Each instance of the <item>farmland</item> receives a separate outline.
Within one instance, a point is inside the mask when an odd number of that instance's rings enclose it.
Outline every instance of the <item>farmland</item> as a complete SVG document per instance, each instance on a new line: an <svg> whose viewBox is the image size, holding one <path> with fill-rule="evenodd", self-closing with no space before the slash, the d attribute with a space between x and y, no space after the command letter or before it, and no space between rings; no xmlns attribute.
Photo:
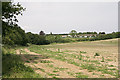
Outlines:
<svg viewBox="0 0 120 80"><path fill-rule="evenodd" d="M37 7L35 3L21 3L12 1L6 2L2 1L1 4L2 18L1 20L2 26L0 30L2 30L0 35L2 35L0 41L1 46L0 51L2 51L1 59L2 65L0 68L2 69L0 76L2 75L2 78L52 78L108 78L118 78L118 38L120 38L120 32L118 31L118 27L117 23L115 23L117 19L116 14L117 10L115 6L113 12L113 6L110 4L118 5L118 3L107 3L100 3L100 5L97 3L77 3L75 2L71 3L67 2L63 3L63 2L58 3L54 2L50 3L37 3ZM23 12L27 11L24 16ZM22 15L21 19L18 15Z"/></svg>
<svg viewBox="0 0 120 80"><path fill-rule="evenodd" d="M64 43L55 43L48 45L32 45L28 47L24 47L23 49L18 49L16 50L16 54L19 54L24 62L26 66L28 66L32 68L35 72L36 73L42 75L39 77L48 78L114 78L118 77L118 39L109 39L109 40L91 41L78 42Z"/></svg>

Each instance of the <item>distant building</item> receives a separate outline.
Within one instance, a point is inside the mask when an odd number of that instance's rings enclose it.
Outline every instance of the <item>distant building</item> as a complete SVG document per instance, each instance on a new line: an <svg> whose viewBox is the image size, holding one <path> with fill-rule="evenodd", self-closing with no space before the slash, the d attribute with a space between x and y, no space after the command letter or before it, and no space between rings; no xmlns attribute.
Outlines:
<svg viewBox="0 0 120 80"><path fill-rule="evenodd" d="M99 35L102 35L100 34L79 34L74 36L76 37L74 38L90 38L95 37ZM73 36L69 34L52 34L54 37L55 36L59 35L63 38L68 38L66 37L72 38ZM45 35L41 30L40 35ZM46 34L48 35L52 35L51 34L50 34Z"/></svg>
<svg viewBox="0 0 120 80"><path fill-rule="evenodd" d="M98 35L96 34L78 34L80 35L76 35L81 38L84 37L96 37Z"/></svg>
<svg viewBox="0 0 120 80"><path fill-rule="evenodd" d="M98 35L96 34L78 34L80 35L75 35L75 37L82 38L92 37L96 37ZM72 36L67 34L68 35L61 35L62 38L71 37L72 39Z"/></svg>
<svg viewBox="0 0 120 80"><path fill-rule="evenodd" d="M63 35L60 37L65 38L67 37L67 35Z"/></svg>

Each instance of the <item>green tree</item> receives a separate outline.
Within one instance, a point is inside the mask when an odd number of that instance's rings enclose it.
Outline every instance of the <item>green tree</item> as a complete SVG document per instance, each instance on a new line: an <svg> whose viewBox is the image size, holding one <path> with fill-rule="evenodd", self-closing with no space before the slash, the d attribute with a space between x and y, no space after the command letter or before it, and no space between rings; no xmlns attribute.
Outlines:
<svg viewBox="0 0 120 80"><path fill-rule="evenodd" d="M2 2L2 21L6 22L10 25L14 25L12 24L17 25L16 22L18 22L17 17L18 15L22 15L22 12L26 9L22 7L19 3L15 4L11 2Z"/></svg>
<svg viewBox="0 0 120 80"><path fill-rule="evenodd" d="M50 32L50 35L52 35L52 32Z"/></svg>
<svg viewBox="0 0 120 80"><path fill-rule="evenodd" d="M105 32L99 32L99 34L105 34Z"/></svg>
<svg viewBox="0 0 120 80"><path fill-rule="evenodd" d="M2 29L2 40L3 44L14 45L15 44L22 45L26 45L27 41L28 43L26 36L25 31L23 30L18 26L11 26L4 22L3 22L2 26L3 24Z"/></svg>
<svg viewBox="0 0 120 80"><path fill-rule="evenodd" d="M19 3L15 4L11 2L2 2L2 36L3 40L2 38L3 44L14 45L15 44L22 45L26 45L27 41L26 35L24 30L21 29L17 24L18 21L16 17L21 14L22 16L22 12L26 9L22 7Z"/></svg>
<svg viewBox="0 0 120 80"><path fill-rule="evenodd" d="M77 35L77 31L73 30L70 32L70 34L73 38L74 37Z"/></svg>

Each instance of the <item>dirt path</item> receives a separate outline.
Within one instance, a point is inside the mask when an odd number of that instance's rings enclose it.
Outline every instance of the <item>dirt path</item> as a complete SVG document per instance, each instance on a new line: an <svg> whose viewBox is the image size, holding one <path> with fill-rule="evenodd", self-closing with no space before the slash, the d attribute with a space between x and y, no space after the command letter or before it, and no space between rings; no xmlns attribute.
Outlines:
<svg viewBox="0 0 120 80"><path fill-rule="evenodd" d="M86 75L90 78L91 77L99 78L99 75L94 75L93 76L93 72L88 72L88 71L87 69L83 69L79 67L72 64L67 64L69 63L58 60L54 59L44 56L43 56L40 54L35 53L30 51L26 48L23 50L29 54L22 53L19 51L21 50L16 50L16 54L19 54L21 53L21 55L22 58L25 63L25 65L27 65L33 68L35 72L40 74L44 77L49 78L57 77L58 78L75 78L77 74L75 73L81 73L82 75ZM101 74L103 73L100 72L94 72L94 73ZM111 75L106 75L109 76Z"/></svg>

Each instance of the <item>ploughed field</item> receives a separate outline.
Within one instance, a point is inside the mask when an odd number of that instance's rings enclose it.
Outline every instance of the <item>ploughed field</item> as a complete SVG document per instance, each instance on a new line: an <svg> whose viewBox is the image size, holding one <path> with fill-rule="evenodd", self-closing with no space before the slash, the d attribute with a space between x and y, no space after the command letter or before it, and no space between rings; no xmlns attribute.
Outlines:
<svg viewBox="0 0 120 80"><path fill-rule="evenodd" d="M25 63L25 65L32 67L32 68L35 72L39 74L44 78L114 78L118 77L118 39L109 39L109 40L91 41L81 42L63 43L56 43L48 45L32 45L29 47L22 50L17 50L17 54L24 54L22 55L21 55L23 60Z"/></svg>

